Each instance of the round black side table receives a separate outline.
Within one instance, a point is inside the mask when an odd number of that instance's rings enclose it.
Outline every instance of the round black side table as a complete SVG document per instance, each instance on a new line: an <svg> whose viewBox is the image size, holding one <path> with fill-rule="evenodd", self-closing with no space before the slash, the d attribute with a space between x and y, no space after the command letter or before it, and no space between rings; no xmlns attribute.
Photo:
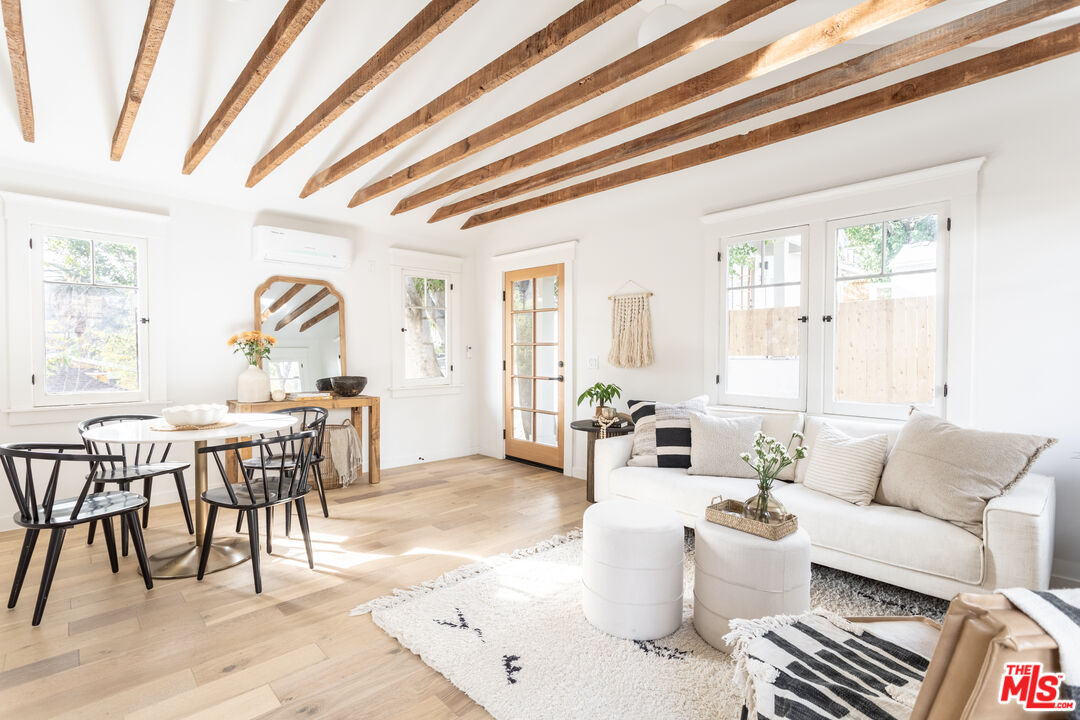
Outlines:
<svg viewBox="0 0 1080 720"><path fill-rule="evenodd" d="M595 441L601 431L601 427L594 424L593 419L575 421L571 422L571 429L588 433L587 450L587 500L595 503L594 492L594 449ZM635 425L631 424L623 427L609 427L606 432L607 437L621 436L633 433Z"/></svg>

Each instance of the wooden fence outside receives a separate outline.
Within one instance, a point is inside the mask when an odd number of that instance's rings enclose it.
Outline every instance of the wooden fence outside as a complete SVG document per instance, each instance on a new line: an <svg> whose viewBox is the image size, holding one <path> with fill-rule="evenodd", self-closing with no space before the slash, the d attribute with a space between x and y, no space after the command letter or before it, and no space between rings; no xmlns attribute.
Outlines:
<svg viewBox="0 0 1080 720"><path fill-rule="evenodd" d="M926 402L933 400L934 385L935 335L936 310L934 297L858 301L841 303L834 319L836 326L836 400L885 403ZM733 310L728 315L728 354L735 357L798 357L799 308L794 307Z"/></svg>

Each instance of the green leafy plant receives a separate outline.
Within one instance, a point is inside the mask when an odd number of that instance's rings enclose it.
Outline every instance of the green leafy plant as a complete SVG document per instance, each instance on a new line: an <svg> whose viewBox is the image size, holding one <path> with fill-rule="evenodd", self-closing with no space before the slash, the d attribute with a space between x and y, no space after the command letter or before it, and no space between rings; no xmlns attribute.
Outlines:
<svg viewBox="0 0 1080 720"><path fill-rule="evenodd" d="M617 397L621 397L621 388L613 384L598 383L586 389L578 398L577 405L579 406L588 398L590 406L596 404L603 407Z"/></svg>

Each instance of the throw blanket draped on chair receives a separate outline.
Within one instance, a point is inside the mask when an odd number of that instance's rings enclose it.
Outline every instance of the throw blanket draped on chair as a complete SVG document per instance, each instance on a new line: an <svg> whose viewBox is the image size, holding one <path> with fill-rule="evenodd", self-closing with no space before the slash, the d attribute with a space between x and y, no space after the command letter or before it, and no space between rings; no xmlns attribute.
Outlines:
<svg viewBox="0 0 1080 720"><path fill-rule="evenodd" d="M851 720L908 719L929 662L927 658L876 636L863 628L833 614L816 611L798 616L778 616L754 620L733 620L725 641L733 645L736 664L735 684L743 688L745 706L743 717L768 720L783 718L843 718Z"/></svg>
<svg viewBox="0 0 1080 720"><path fill-rule="evenodd" d="M1057 643L1061 669L1064 676L1064 686L1061 692L1061 699L1071 699L1077 701L1077 708L1068 716L1073 720L1080 720L1080 589L1037 591L1020 588L1000 590L1009 601L1033 620Z"/></svg>

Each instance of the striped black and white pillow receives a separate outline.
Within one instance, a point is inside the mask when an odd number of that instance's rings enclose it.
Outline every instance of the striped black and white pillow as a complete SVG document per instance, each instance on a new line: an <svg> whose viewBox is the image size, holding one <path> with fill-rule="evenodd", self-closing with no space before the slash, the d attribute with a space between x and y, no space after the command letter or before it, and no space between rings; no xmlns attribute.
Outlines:
<svg viewBox="0 0 1080 720"><path fill-rule="evenodd" d="M828 494L856 505L868 505L873 499L880 481L888 450L888 437L884 434L858 438L848 436L826 424L822 428L808 454L808 466L804 483L805 487Z"/></svg>
<svg viewBox="0 0 1080 720"><path fill-rule="evenodd" d="M704 413L708 396L699 396L675 405L655 402L630 400L628 404L635 427L632 456L627 464L635 466L689 468L690 464L691 434L689 417L691 412Z"/></svg>

